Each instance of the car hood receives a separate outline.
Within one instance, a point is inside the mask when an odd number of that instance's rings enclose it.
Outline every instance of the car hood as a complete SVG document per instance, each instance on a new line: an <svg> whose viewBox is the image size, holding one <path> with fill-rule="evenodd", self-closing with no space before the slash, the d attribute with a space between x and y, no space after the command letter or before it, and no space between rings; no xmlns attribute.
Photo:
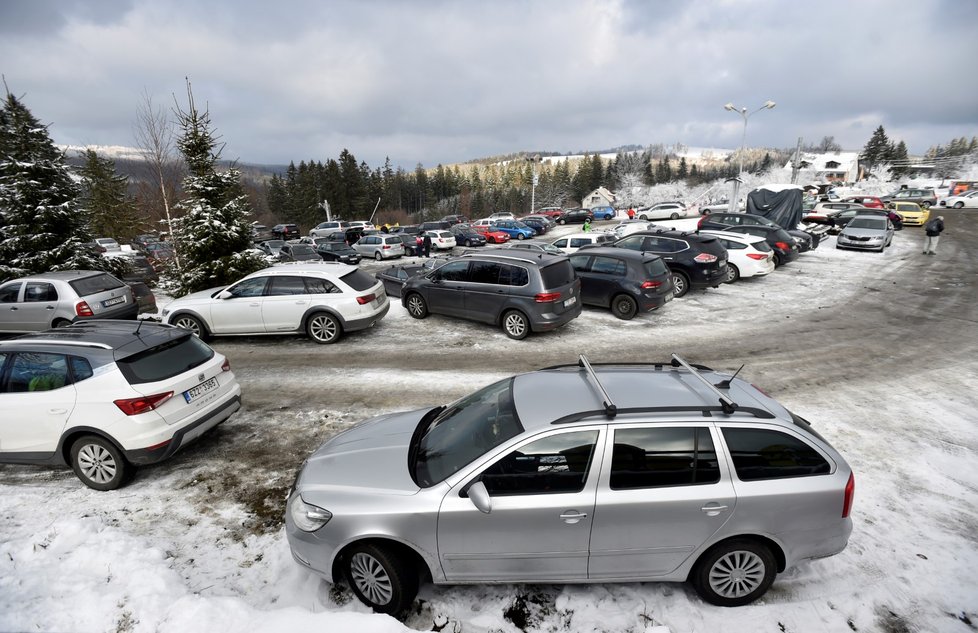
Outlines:
<svg viewBox="0 0 978 633"><path fill-rule="evenodd" d="M369 489L390 494L416 494L420 488L411 478L408 468L408 450L411 438L422 416L431 409L426 409L385 415L370 419L334 437L324 444L309 457L303 470L300 485L304 488L316 487Z"/></svg>
<svg viewBox="0 0 978 633"><path fill-rule="evenodd" d="M176 299L169 304L169 307L174 307L193 304L208 303L212 301L212 296L218 292L224 290L225 286L220 286L201 291L195 292Z"/></svg>

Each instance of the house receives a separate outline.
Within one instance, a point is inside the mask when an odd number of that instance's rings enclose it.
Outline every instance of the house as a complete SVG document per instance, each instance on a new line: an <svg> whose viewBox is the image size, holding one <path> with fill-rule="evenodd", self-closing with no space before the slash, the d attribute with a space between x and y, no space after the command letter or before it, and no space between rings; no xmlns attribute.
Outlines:
<svg viewBox="0 0 978 633"><path fill-rule="evenodd" d="M859 152L843 152L817 153L802 153L799 160L798 170L813 170L817 179L832 183L837 182L856 182L859 178ZM787 169L792 169L793 161L789 160L785 167Z"/></svg>
<svg viewBox="0 0 978 633"><path fill-rule="evenodd" d="M582 201L582 207L590 209L598 207L615 206L616 196L602 185L589 194L585 195Z"/></svg>

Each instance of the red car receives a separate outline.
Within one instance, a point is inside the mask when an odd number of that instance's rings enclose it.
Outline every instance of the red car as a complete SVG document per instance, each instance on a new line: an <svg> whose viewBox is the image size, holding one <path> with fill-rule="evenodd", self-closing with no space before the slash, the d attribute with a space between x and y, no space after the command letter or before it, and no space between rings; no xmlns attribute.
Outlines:
<svg viewBox="0 0 978 633"><path fill-rule="evenodd" d="M537 210L535 214L545 216L555 221L565 211L560 207L544 207Z"/></svg>
<svg viewBox="0 0 978 633"><path fill-rule="evenodd" d="M850 196L843 199L843 202L848 202L860 204L866 208L881 209L885 209L885 204L879 197L873 196Z"/></svg>
<svg viewBox="0 0 978 633"><path fill-rule="evenodd" d="M496 230L492 226L478 225L472 225L471 228L486 237L487 242L497 244L506 242L510 240L510 236L504 232Z"/></svg>

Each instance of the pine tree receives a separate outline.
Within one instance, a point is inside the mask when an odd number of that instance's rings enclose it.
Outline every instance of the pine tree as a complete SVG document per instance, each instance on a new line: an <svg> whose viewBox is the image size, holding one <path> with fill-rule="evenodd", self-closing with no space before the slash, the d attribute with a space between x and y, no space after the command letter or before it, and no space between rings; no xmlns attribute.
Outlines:
<svg viewBox="0 0 978 633"><path fill-rule="evenodd" d="M0 113L0 281L25 275L56 270L103 268L103 260L80 248L81 243L91 240L86 215L77 202L79 190L64 163L63 156L55 147L45 126L41 124L21 102L8 91Z"/></svg>
<svg viewBox="0 0 978 633"><path fill-rule="evenodd" d="M174 242L183 260L174 291L178 295L211 287L229 284L243 276L266 267L264 259L249 251L251 244L251 228L247 217L250 211L241 187L239 172L234 166L223 172L216 171L216 163L220 156L217 140L212 131L209 110L197 111L188 81L188 110L178 110L177 115L182 132L177 144L186 161L189 172L182 183L186 197L177 207L185 214L175 221Z"/></svg>
<svg viewBox="0 0 978 633"><path fill-rule="evenodd" d="M876 130L864 148L861 158L868 163L870 169L877 164L886 162L889 151L890 142L881 124Z"/></svg>
<svg viewBox="0 0 978 633"><path fill-rule="evenodd" d="M112 237L127 244L140 230L141 221L132 197L128 195L128 178L116 174L114 160L100 158L94 150L88 148L85 153L85 163L79 170L79 174L82 178L81 187L81 202L87 210L92 233L98 236Z"/></svg>
<svg viewBox="0 0 978 633"><path fill-rule="evenodd" d="M687 162L685 158L681 156L677 173L677 179L683 180L687 178L689 174Z"/></svg>

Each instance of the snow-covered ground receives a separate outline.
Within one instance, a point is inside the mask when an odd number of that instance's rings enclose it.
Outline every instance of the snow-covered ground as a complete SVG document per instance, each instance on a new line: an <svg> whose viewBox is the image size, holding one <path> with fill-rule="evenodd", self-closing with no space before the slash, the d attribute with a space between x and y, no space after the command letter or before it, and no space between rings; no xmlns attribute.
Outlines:
<svg viewBox="0 0 978 633"><path fill-rule="evenodd" d="M881 297L879 269L906 270L919 258L919 233L903 232L885 255L836 251L832 241L766 278L747 280L672 302L662 310L625 323L596 308L557 332L516 343L489 327L434 317L416 322L396 303L377 329L342 343L350 353L382 353L386 345L424 341L434 360L427 370L347 369L326 362L316 371L296 372L287 362L279 366L248 364L249 346L275 347L286 358L299 352L327 359L334 352L299 339L215 342L231 359L245 392L246 408L219 430L167 465L147 470L129 486L111 494L85 489L68 470L0 466L0 631L149 631L189 633L311 630L366 633L413 630L482 632L547 631L681 633L690 631L828 633L843 631L974 631L978 625L978 510L978 426L978 366L973 362L921 368L908 363L902 375L875 376L872 360L918 347L921 355L933 350L917 340L867 340L861 348L838 349L839 359L865 355L865 373L826 381L834 367L814 366L810 378L776 381L774 372L752 366L746 346L744 377L776 391L772 395L810 420L848 460L856 472L855 528L849 547L836 557L806 563L779 576L765 599L747 607L724 609L706 605L685 585L648 583L577 586L421 587L419 608L403 622L368 612L346 589L325 584L293 562L281 528L261 530L255 509L233 494L235 478L254 476L257 485L288 486L283 477L271 480L257 464L284 438L306 435L317 441L369 415L451 399L508 373L506 355L538 351L546 358L583 352L605 361L618 350L644 349L654 359L693 344L719 326L732 332L762 318L774 323ZM222 440L223 432L253 443L254 474ZM451 360L461 346L483 355L483 368L457 369ZM286 393L297 384L303 393L287 406L267 403L268 393ZM395 401L372 399L378 383L401 396ZM285 500L281 500L267 511L280 516ZM784 364L804 363L804 350ZM287 460L297 465L305 455L296 453ZM331 398L334 391L357 404Z"/></svg>

